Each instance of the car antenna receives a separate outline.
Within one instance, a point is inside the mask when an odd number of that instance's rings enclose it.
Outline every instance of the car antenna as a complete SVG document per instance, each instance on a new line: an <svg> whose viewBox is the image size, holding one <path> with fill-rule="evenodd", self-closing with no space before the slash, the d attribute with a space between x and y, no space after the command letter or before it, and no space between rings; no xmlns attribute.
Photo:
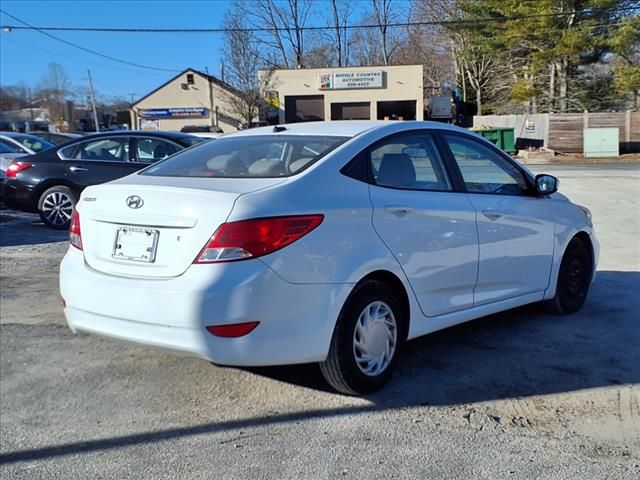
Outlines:
<svg viewBox="0 0 640 480"><path fill-rule="evenodd" d="M275 127L274 125L273 131L274 133L278 133L286 130L286 127L278 125L276 125Z"/></svg>

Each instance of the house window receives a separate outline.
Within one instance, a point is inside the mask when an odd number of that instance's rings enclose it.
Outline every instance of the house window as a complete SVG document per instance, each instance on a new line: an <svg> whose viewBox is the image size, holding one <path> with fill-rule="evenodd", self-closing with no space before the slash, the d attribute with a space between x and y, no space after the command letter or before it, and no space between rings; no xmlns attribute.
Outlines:
<svg viewBox="0 0 640 480"><path fill-rule="evenodd" d="M193 85L195 83L194 80L194 75L193 73L189 73L188 75L187 73L187 84L189 85Z"/></svg>

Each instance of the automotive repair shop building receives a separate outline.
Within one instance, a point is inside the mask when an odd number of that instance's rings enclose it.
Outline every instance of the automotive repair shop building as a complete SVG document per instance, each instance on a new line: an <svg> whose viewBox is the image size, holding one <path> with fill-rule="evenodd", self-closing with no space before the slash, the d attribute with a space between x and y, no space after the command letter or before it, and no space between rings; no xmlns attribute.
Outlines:
<svg viewBox="0 0 640 480"><path fill-rule="evenodd" d="M330 120L424 120L423 65L403 65L398 66L346 67L341 68L285 69L259 72L264 82L267 86L266 112L260 120L272 124ZM144 130L179 130L185 126L204 126L219 127L225 134L241 128L241 122L232 103L237 92L219 78L188 68L130 106L132 128Z"/></svg>
<svg viewBox="0 0 640 480"><path fill-rule="evenodd" d="M265 81L269 86L270 94L267 99L269 106L266 120L270 123L289 123L319 120L423 120L424 105L423 82L423 65L403 65L399 66L355 67L306 69L292 69L268 71L261 71L259 75L270 77Z"/></svg>
<svg viewBox="0 0 640 480"><path fill-rule="evenodd" d="M200 126L219 127L223 132L228 133L239 129L241 123L233 105L233 98L237 95L235 89L214 76L189 68L166 82L131 105L130 110L132 129L149 130L161 130L178 131L187 126Z"/></svg>

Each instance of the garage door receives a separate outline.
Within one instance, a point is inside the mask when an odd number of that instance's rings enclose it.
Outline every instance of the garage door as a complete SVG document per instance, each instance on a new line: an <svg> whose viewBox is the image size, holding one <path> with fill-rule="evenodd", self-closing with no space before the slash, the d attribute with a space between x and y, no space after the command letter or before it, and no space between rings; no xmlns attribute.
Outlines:
<svg viewBox="0 0 640 480"><path fill-rule="evenodd" d="M351 102L349 103L331 103L331 120L370 120L370 102Z"/></svg>
<svg viewBox="0 0 640 480"><path fill-rule="evenodd" d="M411 100L409 101L381 101L377 102L378 120L416 120L416 100Z"/></svg>
<svg viewBox="0 0 640 480"><path fill-rule="evenodd" d="M285 123L291 123L313 121L325 121L324 108L324 95L309 95L307 96L285 96Z"/></svg>

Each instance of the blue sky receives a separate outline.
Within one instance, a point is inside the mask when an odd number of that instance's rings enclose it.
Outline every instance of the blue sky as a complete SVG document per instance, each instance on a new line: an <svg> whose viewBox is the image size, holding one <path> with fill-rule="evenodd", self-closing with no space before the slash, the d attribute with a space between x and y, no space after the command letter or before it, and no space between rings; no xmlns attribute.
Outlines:
<svg viewBox="0 0 640 480"><path fill-rule="evenodd" d="M4 86L25 82L31 86L35 86L51 61L62 64L74 86L87 86L87 69L91 70L95 88L100 95L107 96L140 97L170 78L174 73L139 69L104 59L61 43L35 31L0 31L0 84ZM126 1L122 0L100 1L29 1L2 0L0 8L32 25L45 26L211 28L220 27L223 16L230 2L221 0L215 1ZM211 74L219 75L221 35L213 33L201 34L157 34L66 32L50 32L57 36L90 49L128 61L163 68L179 70L189 67L204 70L207 66ZM0 24L18 25L17 21L0 14Z"/></svg>

